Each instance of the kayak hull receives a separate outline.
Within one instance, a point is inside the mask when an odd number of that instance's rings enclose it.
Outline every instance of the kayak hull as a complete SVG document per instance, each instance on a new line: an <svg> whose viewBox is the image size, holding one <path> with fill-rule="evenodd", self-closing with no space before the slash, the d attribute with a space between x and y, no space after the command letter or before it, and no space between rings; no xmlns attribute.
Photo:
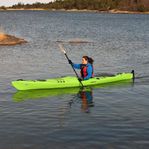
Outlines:
<svg viewBox="0 0 149 149"><path fill-rule="evenodd" d="M71 76L67 76L67 77L56 78L44 80L22 80L12 81L12 86L16 88L18 90L28 90L45 89L52 89L65 88L82 87L81 83L80 83L76 77ZM122 74L117 74L113 76L109 76L95 77L88 80L86 80L82 81L83 86L93 86L103 84L109 83L122 81L126 80L130 80L133 79L134 75L133 73L120 73Z"/></svg>

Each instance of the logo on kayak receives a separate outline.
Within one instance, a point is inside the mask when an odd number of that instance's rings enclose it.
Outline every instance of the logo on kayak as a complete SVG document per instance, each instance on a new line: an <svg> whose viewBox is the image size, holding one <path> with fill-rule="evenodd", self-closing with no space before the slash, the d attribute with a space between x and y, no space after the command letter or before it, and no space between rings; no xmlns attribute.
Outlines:
<svg viewBox="0 0 149 149"><path fill-rule="evenodd" d="M60 83L65 83L65 80L61 79L58 79L57 82Z"/></svg>

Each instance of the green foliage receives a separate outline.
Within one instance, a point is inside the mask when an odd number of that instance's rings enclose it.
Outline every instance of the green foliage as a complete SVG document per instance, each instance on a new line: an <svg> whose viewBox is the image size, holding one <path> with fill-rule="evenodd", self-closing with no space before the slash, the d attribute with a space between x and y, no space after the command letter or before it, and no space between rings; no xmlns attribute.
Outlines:
<svg viewBox="0 0 149 149"><path fill-rule="evenodd" d="M8 9L4 6L2 6L1 5L0 10L6 10Z"/></svg>
<svg viewBox="0 0 149 149"><path fill-rule="evenodd" d="M138 11L143 12L147 11L144 5L138 5L137 8Z"/></svg>
<svg viewBox="0 0 149 149"><path fill-rule="evenodd" d="M149 2L148 0L55 0L54 2L50 2L47 4L39 3L35 3L31 5L29 4L25 5L22 3L18 3L17 5L13 5L12 8L23 8L28 9L35 8L52 9L67 9L65 10L72 9L76 9L80 10L84 9L91 10L105 10L105 11L113 9L131 10L143 11L148 10L149 10ZM145 2L145 6L144 4ZM148 5L146 5L147 3Z"/></svg>

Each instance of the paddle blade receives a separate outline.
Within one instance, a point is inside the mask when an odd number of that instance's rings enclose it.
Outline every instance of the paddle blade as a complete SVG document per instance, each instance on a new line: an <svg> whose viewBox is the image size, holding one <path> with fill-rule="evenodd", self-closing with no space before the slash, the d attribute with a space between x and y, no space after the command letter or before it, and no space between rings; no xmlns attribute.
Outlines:
<svg viewBox="0 0 149 149"><path fill-rule="evenodd" d="M62 47L62 44L60 44L58 45L61 51L65 54L66 54L66 50L65 52L63 45Z"/></svg>

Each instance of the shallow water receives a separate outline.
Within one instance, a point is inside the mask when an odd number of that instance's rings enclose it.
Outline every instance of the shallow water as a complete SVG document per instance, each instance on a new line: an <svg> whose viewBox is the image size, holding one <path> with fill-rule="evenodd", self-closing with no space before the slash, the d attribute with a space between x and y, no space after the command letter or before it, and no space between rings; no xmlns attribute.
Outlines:
<svg viewBox="0 0 149 149"><path fill-rule="evenodd" d="M0 47L0 116L1 120L0 125L0 148L6 149L29 148L33 149L44 148L81 148L128 148L136 148L140 149L148 148L149 144L149 124L148 110L149 102L148 98L149 82L149 45L148 41L149 37L149 15L131 14L103 14L97 13L59 12L37 11L0 11L0 27L5 33L17 36L25 39L29 42L23 45ZM77 89L27 92L17 92L11 85L11 80L22 79L43 79L71 75L75 75L64 56L59 49L57 41L63 41L68 55L73 62L80 62L82 56L87 55L92 56L95 61L95 75L106 74L113 74L123 72L129 72L134 69L136 74L135 83L124 83L108 85L83 91ZM68 42L77 40L88 41L88 43L72 44ZM86 96L89 100L85 100Z"/></svg>

